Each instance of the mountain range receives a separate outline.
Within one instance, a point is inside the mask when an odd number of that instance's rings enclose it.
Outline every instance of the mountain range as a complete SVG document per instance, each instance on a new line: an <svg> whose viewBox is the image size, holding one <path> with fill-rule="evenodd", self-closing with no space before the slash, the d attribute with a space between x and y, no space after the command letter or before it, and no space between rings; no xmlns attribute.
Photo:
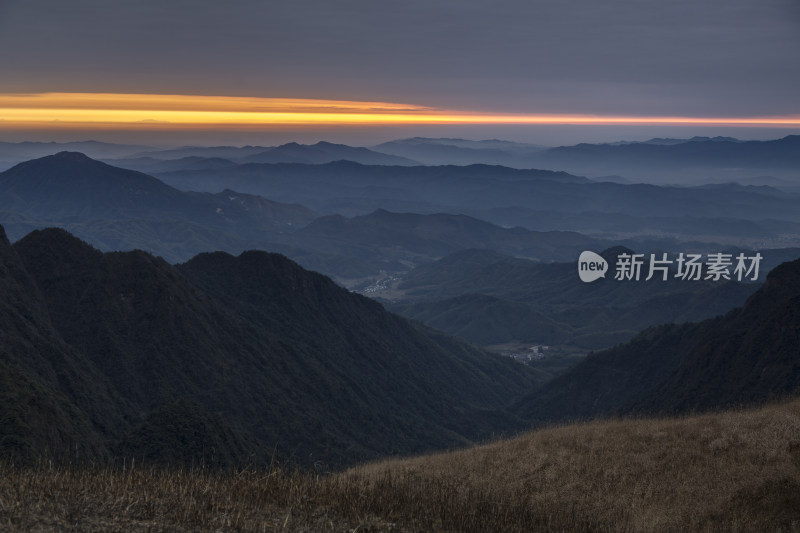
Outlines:
<svg viewBox="0 0 800 533"><path fill-rule="evenodd" d="M321 141L312 145L305 145L293 142L274 147L252 146L238 147L188 147L173 149L141 152L124 159L112 160L108 162L127 168L151 172L160 172L185 169L196 167L202 168L201 163L206 160L207 167L214 165L258 163L288 163L321 164L344 160L369 165L419 165L413 160L360 147L353 147L346 145Z"/></svg>
<svg viewBox="0 0 800 533"><path fill-rule="evenodd" d="M237 257L224 253L202 254L177 267L141 251L102 253L59 228L33 232L12 246L3 235L0 239L3 302L0 311L3 350L0 365L2 388L0 441L3 455L29 458L44 454L63 461L112 460L121 456L158 462L226 465L269 462L272 452L306 465L318 460L338 465L379 456L456 445L518 427L513 417L496 412L532 388L539 379L533 370L386 312L378 303L340 288L324 276L306 271L281 255L250 251Z"/></svg>
<svg viewBox="0 0 800 533"><path fill-rule="evenodd" d="M519 401L513 409L515 413L537 424L628 414L671 414L729 408L778 400L795 394L800 386L800 282L800 258L780 265L770 272L763 286L748 298L744 305L725 314L697 323L659 325L645 330L629 342L604 351L591 354L569 371Z"/></svg>
<svg viewBox="0 0 800 533"><path fill-rule="evenodd" d="M618 255L633 250L617 247L606 250L601 254L609 263L609 275L592 283L580 283L576 273L576 263L539 263L486 250L463 250L415 268L396 281L390 292L375 291L373 295L379 298L391 295L393 300L385 303L391 310L482 345L502 344L511 341L533 344L572 345L584 350L605 348L630 339L646 327L666 323L679 323L704 319L721 314L743 303L760 285L756 283L669 280L621 281L613 279ZM776 254L764 271L782 257ZM788 257L800 257L800 250L794 250Z"/></svg>
<svg viewBox="0 0 800 533"><path fill-rule="evenodd" d="M4 170L18 163L33 159L39 158L65 151L80 152L97 159L107 158L111 159L127 157L133 154L147 150L152 150L154 148L140 145L128 145L94 141L52 142L33 142L27 141L18 143L6 142L0 142L0 170Z"/></svg>
<svg viewBox="0 0 800 533"><path fill-rule="evenodd" d="M28 460L44 455L60 461L114 461L127 456L154 463L230 465L267 463L273 455L307 465L317 461L339 465L390 454L407 453L464 444L523 426L617 414L680 413L756 403L795 393L800 383L797 354L800 313L800 259L777 266L741 308L699 323L671 324L649 328L628 343L589 355L569 371L542 385L542 373L507 358L491 355L458 340L386 312L378 303L338 287L329 278L309 272L282 256L263 252L202 254L176 267L141 251L102 253L58 228L33 232L12 246L3 235L0 239L0 323L2 330L0 441L3 456Z"/></svg>
<svg viewBox="0 0 800 533"><path fill-rule="evenodd" d="M551 149L543 153L538 161L543 168L555 167L573 172L579 172L583 169L596 173L606 172L657 175L665 170L675 171L680 170L727 168L738 168L750 170L792 171L800 162L800 135L790 135L781 139L768 141L741 141L734 139L701 139L684 142L612 144L582 144Z"/></svg>
<svg viewBox="0 0 800 533"><path fill-rule="evenodd" d="M515 168L538 168L560 170L601 178L610 176L614 181L693 184L735 180L743 184L756 178L769 179L776 183L788 177L787 186L797 188L797 177L792 171L796 168L798 136L790 135L781 139L765 141L745 141L730 137L656 138L644 141L626 141L553 147L498 140L475 141L462 139L417 137L386 142L370 147L357 147L321 141L312 145L289 143L278 146L188 146L176 148L158 148L87 141L66 143L0 143L0 169L30 159L65 151L80 151L94 158L107 159L113 164L147 172L178 170L183 164L196 168L199 159L210 159L208 167L220 159L239 164L251 162L317 164L345 160L371 165L462 165L479 164L500 165ZM176 160L193 158L182 163Z"/></svg>
<svg viewBox="0 0 800 533"><path fill-rule="evenodd" d="M795 235L800 221L796 208L798 194L766 185L741 185L733 183L679 187L591 180L563 172L515 169L491 165L447 166L379 166L340 161L319 165L289 164L250 164L218 169L186 170L157 173L158 178L179 189L215 192L228 188L246 193L264 195L276 201L303 204L322 214L361 215L381 209L397 212L465 214L504 226L521 226L532 230L555 229L575 231L597 237L621 240L632 237L647 238L656 235L681 241L701 240L710 243L767 242L777 248L776 234Z"/></svg>
<svg viewBox="0 0 800 533"><path fill-rule="evenodd" d="M63 227L104 250L126 250L140 248L162 256L172 262L184 261L201 252L218 250L236 253L249 249L265 249L282 252L317 270L333 275L356 278L376 274L382 270L407 270L416 263L427 261L465 247L492 247L501 251L545 259L570 258L583 247L595 245L597 241L571 232L538 232L517 228L504 228L466 216L441 213L428 215L391 213L382 209L360 217L323 216L299 204L278 202L259 196L227 189L217 193L181 191L147 174L116 167L91 159L80 153L62 152L54 155L22 163L0 174L0 221L6 225L12 239L18 239L28 232L50 226Z"/></svg>
<svg viewBox="0 0 800 533"><path fill-rule="evenodd" d="M64 152L17 165L0 174L0 219L14 240L34 229L60 225L104 250L144 249L177 263L203 251L220 250L237 253L253 247L283 252L309 267L342 278L358 278L384 271L402 271L461 249L482 248L544 261L569 260L583 249L607 246L610 242L562 231L535 231L518 227L500 227L472 217L444 212L423 214L391 212L381 208L367 214L348 218L338 215L320 216L317 212L296 203L279 202L228 188L216 193L181 191L148 175L98 162L78 153ZM240 167L277 172L274 179L256 180L257 188L235 178L233 170L224 181L233 187L266 191L281 197L282 184L295 190L313 191L315 198L347 187L348 181L367 192L373 189L363 184L382 178L381 196L392 190L445 195L455 190L471 205L478 205L481 195L492 206L491 197L529 189L543 206L549 199L551 209L569 195L573 204L601 202L620 210L640 204L635 211L643 217L647 206L671 199L678 210L673 218L688 234L696 225L758 239L766 231L786 230L791 223L776 220L759 232L754 222L721 219L716 226L707 218L679 218L693 205L706 211L719 208L726 202L738 202L742 216L769 211L772 215L790 217L793 195L730 187L669 190L657 187L599 184L562 173L517 170L500 167L367 167L343 162L326 165L247 165ZM507 222L514 222L514 216L525 218L526 210L484 209ZM641 240L620 242L640 248L677 247L675 243ZM602 218L591 213L579 213L589 224ZM654 233L662 219L653 218ZM568 205L564 209L575 210L581 206Z"/></svg>
<svg viewBox="0 0 800 533"><path fill-rule="evenodd" d="M369 214L348 218L338 215L320 217L297 231L291 239L305 248L330 253L344 253L350 256L397 262L397 265L386 264L385 271L403 270L402 261L406 260L408 265L426 261L460 250L484 246L498 251L545 261L572 258L582 249L597 245L598 241L573 232L550 231L540 232L519 228L504 228L468 216L441 213L424 215L412 213L395 213L380 209Z"/></svg>
<svg viewBox="0 0 800 533"><path fill-rule="evenodd" d="M314 211L299 205L282 204L260 197L226 190L216 194L179 191L148 175L108 165L74 152L61 153L22 163L0 174L0 221L7 227L12 239L17 239L31 230L52 226L63 227L107 250L146 249L173 261L185 260L201 251L220 250L240 252L267 240L271 237L307 224L318 216Z"/></svg>
<svg viewBox="0 0 800 533"><path fill-rule="evenodd" d="M517 168L534 168L560 170L602 179L610 175L612 181L624 180L629 183L643 182L692 184L725 181L735 181L745 184L758 177L770 179L774 183L780 183L781 178L790 178L785 184L796 190L799 185L794 171L797 167L800 136L790 135L781 139L766 141L745 141L729 137L694 137L689 139L655 138L644 141L625 141L595 144L583 143L571 146L547 147L503 141L468 141L460 139L446 139L414 138L392 141L374 146L375 150L416 160L428 165L465 165L481 163L502 165Z"/></svg>
<svg viewBox="0 0 800 533"><path fill-rule="evenodd" d="M663 322L704 319L739 305L755 287L735 284L645 284L619 288L603 279L589 288L575 283L573 259L583 250L602 250L613 243L566 231L533 231L519 227L502 227L465 215L442 213L398 213L380 209L361 216L321 215L310 209L228 189L218 193L180 191L149 175L104 164L77 153L65 152L20 164L0 174L0 218L14 241L33 230L58 225L105 251L141 249L164 257L169 263L181 262L205 251L226 251L235 255L249 249L263 249L285 254L307 267L333 276L349 287L386 300L395 311L482 345L513 341L573 345L582 350L603 348L628 339L642 328ZM299 170L319 176L318 169L333 168L356 180L374 180L363 170L378 169L401 187L454 189L462 178L462 191L474 185L476 196L488 184L532 184L559 195L588 188L605 185L561 173L516 170L502 167L417 167L419 176L402 167L368 167L342 162L329 165L283 165L290 173L276 176L281 182L303 187L302 180L291 181L292 173ZM699 200L721 205L726 201L776 206L793 204L791 195L754 193L745 188L696 188ZM642 251L675 250L674 241L621 241ZM653 202L667 194L686 200L686 191L645 186ZM393 292L367 290L379 277L394 277ZM792 258L791 251L772 250L763 254L773 267L778 259ZM632 186L614 185L618 196L633 195ZM722 226L746 234L744 226L730 222ZM717 251L736 251L720 246ZM708 219L695 222L709 226Z"/></svg>
<svg viewBox="0 0 800 533"><path fill-rule="evenodd" d="M58 225L104 251L143 249L176 264L208 250L238 254L251 248L283 253L306 267L333 276L346 286L387 300L396 311L482 345L516 341L552 344L571 344L583 349L600 349L631 338L640 329L663 322L705 319L741 303L754 286L647 284L615 290L604 279L588 288L575 283L573 260L581 250L601 250L617 243L645 252L688 250L737 252L745 249L705 243L679 243L662 238L603 240L568 231L535 231L519 227L503 227L463 214L393 212L381 208L358 216L324 215L305 207L228 189L213 193L178 190L149 175L98 162L78 153L64 152L20 164L0 174L0 217L13 241L36 229ZM532 191L531 202L572 211L561 216L581 217L588 222L602 220L597 211L579 211L590 206L607 209L609 219L626 209L642 218L651 217L654 233L665 219L655 216L674 208L672 220L690 234L697 226L711 232L713 227L761 242L752 220L703 218L686 216L693 210L722 215L738 210L740 216L796 217L796 196L769 188L722 186L679 188L601 183L563 173L475 165L467 167L429 167L365 166L346 161L322 165L252 164L233 167L223 183L237 187L249 185L279 195L293 191L318 197L351 187L368 195L401 195L437 194L473 205L519 201L524 190ZM523 216L527 208L485 208L500 218ZM781 251L761 247L767 262L791 258L792 249ZM378 280L393 278L391 285L403 295L369 289ZM791 226L773 217L767 227L773 235ZM476 259L485 272L473 272L470 262ZM250 169L254 174L236 174L235 170ZM470 256L465 250L484 250ZM509 196L515 191L521 194L513 200Z"/></svg>
<svg viewBox="0 0 800 533"><path fill-rule="evenodd" d="M140 151L135 157L108 161L152 174L180 190L219 193L227 189L265 197L278 202L304 205L323 215L337 214L349 217L367 214L381 208L395 212L464 214L503 226L520 226L533 230L566 230L610 240L665 238L682 241L776 247L798 243L780 241L798 233L800 223L794 207L800 189L792 172L796 139L792 136L773 141L742 141L727 138L655 139L647 142L582 145L537 151L537 167L591 171L594 181L564 172L513 169L494 165L442 166L398 166L391 156L366 149L326 143L303 145L292 143L277 147L191 147L161 151ZM645 185L619 176L626 169L599 171L609 161L621 161L622 167L638 165L641 159L648 167L676 178L668 182L684 182L682 187ZM417 144L475 150L505 149L518 154L526 145L501 141L467 141L455 139L414 139ZM738 174L730 178L742 183L721 183L711 174L726 169ZM276 163L246 163L267 154L267 161L292 161ZM758 171L757 165L776 166L780 172ZM572 169L579 162L585 162L587 169ZM698 177L686 169L703 169Z"/></svg>
<svg viewBox="0 0 800 533"><path fill-rule="evenodd" d="M652 183L678 183L683 184L725 182L753 183L753 178L771 178L776 183L785 178L788 189L797 192L798 185L796 170L800 160L800 135L789 135L781 139L766 141L742 141L735 139L701 139L675 143L583 144L553 148L541 154L537 163L537 168L554 168L596 177L612 174L621 175L640 181Z"/></svg>
<svg viewBox="0 0 800 533"><path fill-rule="evenodd" d="M385 153L409 158L425 165L463 165L480 164L499 165L517 168L529 168L536 167L536 156L548 148L529 144L497 140L471 141L463 139L414 137L392 141L375 145L372 149Z"/></svg>
<svg viewBox="0 0 800 533"><path fill-rule="evenodd" d="M4 463L146 465L233 467L295 464L318 472L382 458L464 446L535 427L603 417L669 416L759 404L797 395L800 384L800 266L798 196L785 188L706 183L678 187L604 181L557 171L477 165L416 166L409 156L323 143L311 146L184 148L165 155L158 149L77 143L158 175L122 168L69 150L23 162L0 173L0 223L0 264L0 457ZM708 169L711 175L729 163L749 174L771 156L775 172L793 173L796 137L757 143L726 138L651 141L548 149L498 141L430 140L397 143L432 158L438 149L467 160L474 154L569 161L600 171L650 158L666 173ZM757 282L617 281L611 276L584 284L577 278L575 260L582 249L598 251L614 273L620 253L697 251L753 254L756 248L764 258ZM514 344L574 347L560 360L543 349L540 363L524 364L475 345ZM454 474L461 478L491 469L499 456L487 455L477 467ZM792 490L766 492L763 501ZM53 146L24 145L33 153Z"/></svg>
<svg viewBox="0 0 800 533"><path fill-rule="evenodd" d="M0 143L0 164L9 167L17 163L66 151L78 151L97 159L107 160L114 165L147 172L173 170L195 166L202 162L205 169L225 162L229 164L289 162L315 164L344 160L377 165L415 165L420 163L409 159L364 148L321 141L312 145L304 145L293 142L274 147L260 146L189 146L177 148L160 149L144 146L115 144L92 141L66 142L68 143L43 142Z"/></svg>

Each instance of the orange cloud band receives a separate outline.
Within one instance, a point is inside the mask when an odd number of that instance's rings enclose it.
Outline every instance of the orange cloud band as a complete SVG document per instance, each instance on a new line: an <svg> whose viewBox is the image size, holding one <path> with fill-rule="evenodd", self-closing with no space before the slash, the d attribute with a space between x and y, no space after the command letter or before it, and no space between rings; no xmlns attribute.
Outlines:
<svg viewBox="0 0 800 533"><path fill-rule="evenodd" d="M503 114L445 110L413 105L393 103L329 100L180 95L117 94L103 93L42 93L38 94L0 94L0 129L41 127L45 128L76 127L87 128L132 127L145 129L267 127L279 125L291 126L455 124L508 124L637 125L658 124L671 125L777 127L800 127L800 116L766 117L685 117L663 116L613 116L566 114Z"/></svg>

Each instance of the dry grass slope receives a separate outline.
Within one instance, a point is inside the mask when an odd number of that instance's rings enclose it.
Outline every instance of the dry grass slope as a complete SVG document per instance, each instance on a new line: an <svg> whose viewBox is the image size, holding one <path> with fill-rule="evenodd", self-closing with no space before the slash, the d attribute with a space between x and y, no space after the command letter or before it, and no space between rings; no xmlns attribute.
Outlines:
<svg viewBox="0 0 800 533"><path fill-rule="evenodd" d="M339 474L319 475L278 469L230 473L130 468L124 470L28 468L0 465L0 529L14 531L198 531L482 531L725 531L758 532L800 531L800 400L756 409L673 419L605 421L540 430L517 438L455 452L368 464Z"/></svg>

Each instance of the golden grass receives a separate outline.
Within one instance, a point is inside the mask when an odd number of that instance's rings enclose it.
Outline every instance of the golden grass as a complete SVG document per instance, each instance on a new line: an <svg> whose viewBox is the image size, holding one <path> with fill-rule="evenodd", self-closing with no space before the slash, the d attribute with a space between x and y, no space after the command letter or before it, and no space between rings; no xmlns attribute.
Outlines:
<svg viewBox="0 0 800 533"><path fill-rule="evenodd" d="M143 467L121 469L0 466L0 530L21 531L459 531L722 531L761 532L800 531L800 400L757 409L672 419L606 421L552 428L466 450L368 464L340 473L322 476L280 469L226 473L206 471L162 470Z"/></svg>

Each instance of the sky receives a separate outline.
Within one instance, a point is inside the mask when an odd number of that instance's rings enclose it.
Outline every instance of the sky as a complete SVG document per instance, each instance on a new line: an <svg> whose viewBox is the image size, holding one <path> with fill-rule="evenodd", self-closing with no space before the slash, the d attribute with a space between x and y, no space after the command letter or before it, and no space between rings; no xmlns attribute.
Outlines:
<svg viewBox="0 0 800 533"><path fill-rule="evenodd" d="M731 135L743 138L777 138L800 130L800 0L494 0L439 0L391 2L380 0L297 0L280 2L247 0L0 0L0 140L65 140L81 138L120 141L205 144L327 140L367 145L408 136L458 136L468 138L499 138L544 144L644 139L656 136Z"/></svg>

